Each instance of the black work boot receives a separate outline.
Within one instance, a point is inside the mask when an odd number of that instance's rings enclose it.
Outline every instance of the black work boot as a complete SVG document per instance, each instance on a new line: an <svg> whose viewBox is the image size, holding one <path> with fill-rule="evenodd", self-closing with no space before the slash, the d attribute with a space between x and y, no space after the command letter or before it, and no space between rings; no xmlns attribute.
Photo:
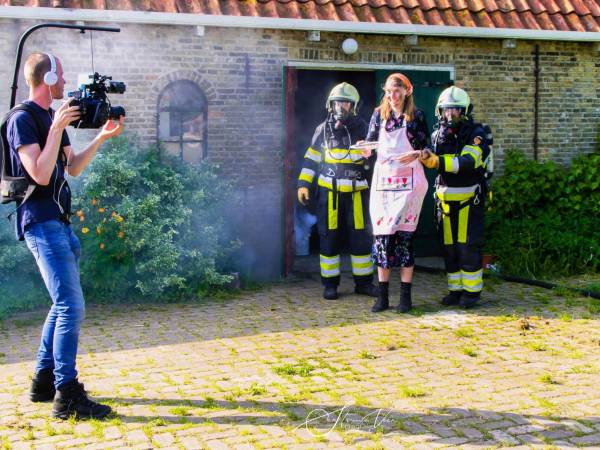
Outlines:
<svg viewBox="0 0 600 450"><path fill-rule="evenodd" d="M461 307L466 309L474 307L476 304L480 299L480 292L464 292L460 300L460 305Z"/></svg>
<svg viewBox="0 0 600 450"><path fill-rule="evenodd" d="M55 395L55 388L54 383L55 379L52 367L47 369L43 369L37 372L32 379L30 391L30 400L33 402L45 402L52 401Z"/></svg>
<svg viewBox="0 0 600 450"><path fill-rule="evenodd" d="M389 308L389 282L379 282L379 293L376 301L370 310L375 313L383 311Z"/></svg>
<svg viewBox="0 0 600 450"><path fill-rule="evenodd" d="M378 288L371 283L367 283L365 284L359 284L355 285L355 293L359 295L364 295L372 297L378 297L379 292Z"/></svg>
<svg viewBox="0 0 600 450"><path fill-rule="evenodd" d="M409 311L412 307L411 291L412 283L401 282L401 288L400 299L399 303L397 307L397 311L401 313L405 313Z"/></svg>
<svg viewBox="0 0 600 450"><path fill-rule="evenodd" d="M324 299L329 300L335 300L339 298L339 296L337 290L337 286L333 285L326 285L324 288L323 297Z"/></svg>
<svg viewBox="0 0 600 450"><path fill-rule="evenodd" d="M52 417L63 419L67 419L71 416L82 419L92 418L97 419L102 419L112 412L109 406L97 403L89 399L82 383L76 379L62 385L58 388L53 402Z"/></svg>
<svg viewBox="0 0 600 450"><path fill-rule="evenodd" d="M449 291L449 294L444 297L441 301L442 304L446 306L450 306L457 305L459 304L462 293L462 291Z"/></svg>

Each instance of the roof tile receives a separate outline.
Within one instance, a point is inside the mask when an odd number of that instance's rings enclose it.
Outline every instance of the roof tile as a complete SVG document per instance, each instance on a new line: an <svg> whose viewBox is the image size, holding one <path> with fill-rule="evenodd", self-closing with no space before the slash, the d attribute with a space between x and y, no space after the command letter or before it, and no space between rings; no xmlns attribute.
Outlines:
<svg viewBox="0 0 600 450"><path fill-rule="evenodd" d="M0 5L14 6L79 8L168 12L199 14L331 20L336 21L360 21L364 22L459 26L490 28L519 28L526 29L600 32L600 0L0 0Z"/></svg>

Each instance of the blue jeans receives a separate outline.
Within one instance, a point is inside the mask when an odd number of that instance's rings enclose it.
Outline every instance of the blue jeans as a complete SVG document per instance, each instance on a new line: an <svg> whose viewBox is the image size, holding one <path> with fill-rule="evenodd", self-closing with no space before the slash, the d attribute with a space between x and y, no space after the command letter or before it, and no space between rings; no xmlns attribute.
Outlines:
<svg viewBox="0 0 600 450"><path fill-rule="evenodd" d="M57 219L29 225L25 232L25 240L36 261L52 301L52 305L46 319L37 356L36 372L43 369L54 368L55 386L58 387L77 378L76 359L80 327L85 315L85 304L81 286L79 269L80 243L70 226Z"/></svg>

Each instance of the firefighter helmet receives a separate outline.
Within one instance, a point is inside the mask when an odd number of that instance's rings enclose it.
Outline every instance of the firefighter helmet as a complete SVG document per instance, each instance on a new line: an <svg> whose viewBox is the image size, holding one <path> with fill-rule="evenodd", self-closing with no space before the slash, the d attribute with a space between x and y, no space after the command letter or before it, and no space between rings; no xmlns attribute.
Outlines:
<svg viewBox="0 0 600 450"><path fill-rule="evenodd" d="M471 105L469 96L463 89L453 86L451 86L443 91L439 96L436 107L436 114L438 118L442 118L442 112L443 108L461 108L464 115L469 115Z"/></svg>
<svg viewBox="0 0 600 450"><path fill-rule="evenodd" d="M352 110L355 115L356 113L357 106L360 99L359 93L355 87L348 83L344 82L335 86L330 92L326 102L326 109L331 112L332 110L332 102L336 100L341 101L347 101L352 103Z"/></svg>

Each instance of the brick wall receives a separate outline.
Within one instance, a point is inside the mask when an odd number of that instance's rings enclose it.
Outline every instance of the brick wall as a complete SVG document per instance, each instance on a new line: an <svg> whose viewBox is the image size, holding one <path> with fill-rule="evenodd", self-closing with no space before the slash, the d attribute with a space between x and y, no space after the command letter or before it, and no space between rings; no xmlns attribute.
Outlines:
<svg viewBox="0 0 600 450"><path fill-rule="evenodd" d="M306 42L304 32L207 28L204 37L195 36L195 27L124 24L120 34L93 32L95 70L127 83L126 94L110 96L113 103L123 105L127 111L127 133L142 145L156 140L156 110L159 93L169 82L182 79L194 81L202 88L208 99L208 159L220 165L224 176L234 180L244 199L245 207L238 215L240 232L248 244L244 254L257 279L279 275L282 260L283 124L283 89L282 68L289 60L402 65L446 65L455 69L456 84L468 90L474 103L477 118L493 125L500 167L503 150L518 147L532 155L533 150L534 42L519 41L516 49L503 49L500 40L420 38L417 47L406 46L402 36L354 35L360 45L357 54L348 57L338 50L345 34L322 33L320 42ZM566 163L575 155L593 151L597 124L600 120L600 70L599 55L590 44L538 42L540 50L540 111L539 152L541 160L547 158ZM63 61L69 91L74 89L78 72L91 73L90 35L71 30L44 29L36 32L28 39L24 56L36 49L55 52ZM15 51L19 35L33 23L13 20L0 20L0 56L11 63L0 67L0 111L6 112ZM75 145L90 139L94 131L82 130L70 134ZM27 97L27 89L21 76L19 98Z"/></svg>

